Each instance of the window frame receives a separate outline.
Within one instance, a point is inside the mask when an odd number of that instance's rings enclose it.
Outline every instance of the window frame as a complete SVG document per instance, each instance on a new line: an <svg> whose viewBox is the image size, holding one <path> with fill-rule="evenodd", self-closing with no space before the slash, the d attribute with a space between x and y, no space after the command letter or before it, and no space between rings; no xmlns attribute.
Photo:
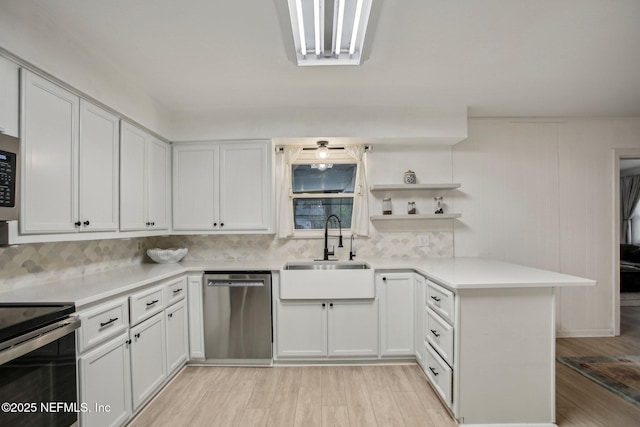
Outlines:
<svg viewBox="0 0 640 427"><path fill-rule="evenodd" d="M350 198L355 201L356 192L350 193L293 193L293 174L291 170L291 181L289 187L290 205L290 209L292 209L293 223L292 238L324 238L324 228L320 229L295 229L295 222L294 198L300 199L303 198L311 199L326 198ZM359 166L358 162L346 153L339 153L331 152L330 158L323 162L325 163L338 164L352 164L356 166L356 177L358 176ZM294 165L303 165L323 163L315 158L315 150L311 153L302 153L299 158L292 162L290 166L292 169ZM342 233L343 237L351 237L351 227L347 228L342 227ZM339 229L335 220L329 223L329 230L335 231ZM350 223L353 224L353 209Z"/></svg>

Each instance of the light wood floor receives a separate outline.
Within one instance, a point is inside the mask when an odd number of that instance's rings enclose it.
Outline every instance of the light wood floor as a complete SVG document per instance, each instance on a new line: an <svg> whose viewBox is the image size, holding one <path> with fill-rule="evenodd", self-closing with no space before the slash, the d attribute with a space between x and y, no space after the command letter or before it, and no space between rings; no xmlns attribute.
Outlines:
<svg viewBox="0 0 640 427"><path fill-rule="evenodd" d="M186 367L133 421L130 427L157 426L277 426L364 426L424 426L451 427L456 426L416 365L384 365L361 367L286 367L264 368ZM561 364L556 363L556 392L557 422L560 427L623 427L640 426L640 407L632 404ZM613 338L566 338L557 340L557 355L562 356L620 355L640 354L640 307L622 307L621 336Z"/></svg>
<svg viewBox="0 0 640 427"><path fill-rule="evenodd" d="M557 422L560 427L571 427L575 426L622 427L640 426L640 407L628 402L562 364L556 362L556 406ZM640 355L640 307L621 307L621 333L620 337L594 338L566 338L558 339L556 352L558 356L636 355Z"/></svg>
<svg viewBox="0 0 640 427"><path fill-rule="evenodd" d="M434 426L453 427L457 425L444 409L416 365L381 365L377 366L337 367L333 366L311 367L240 368L220 367L187 367L152 401L130 425L135 427L150 426L272 426L276 427L293 426L360 426L364 427L387 426Z"/></svg>

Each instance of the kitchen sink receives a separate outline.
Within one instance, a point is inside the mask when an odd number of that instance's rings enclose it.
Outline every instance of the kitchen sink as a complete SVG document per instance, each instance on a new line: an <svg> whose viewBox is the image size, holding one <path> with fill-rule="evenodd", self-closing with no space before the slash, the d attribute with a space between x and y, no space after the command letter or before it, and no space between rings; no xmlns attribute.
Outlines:
<svg viewBox="0 0 640 427"><path fill-rule="evenodd" d="M298 300L305 299L324 300L347 299L375 299L374 270L367 264L362 262L336 261L309 261L305 262L288 262L280 272L279 299L294 299Z"/></svg>
<svg viewBox="0 0 640 427"><path fill-rule="evenodd" d="M306 262L291 262L284 265L284 270L365 270L371 268L368 264L361 262L353 262L323 261L310 261Z"/></svg>

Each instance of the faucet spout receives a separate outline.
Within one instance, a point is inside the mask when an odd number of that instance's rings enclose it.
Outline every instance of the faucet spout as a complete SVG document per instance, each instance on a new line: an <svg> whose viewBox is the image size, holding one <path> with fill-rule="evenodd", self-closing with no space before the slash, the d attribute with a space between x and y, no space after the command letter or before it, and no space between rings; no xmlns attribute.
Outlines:
<svg viewBox="0 0 640 427"><path fill-rule="evenodd" d="M323 260L328 261L330 255L335 255L335 250L329 251L328 246L328 236L329 238L328 230L328 226L330 219L334 218L338 221L339 227L339 240L338 247L343 247L343 244L341 228L341 221L339 217L334 214L330 214L327 218L325 222L324 245L324 253Z"/></svg>

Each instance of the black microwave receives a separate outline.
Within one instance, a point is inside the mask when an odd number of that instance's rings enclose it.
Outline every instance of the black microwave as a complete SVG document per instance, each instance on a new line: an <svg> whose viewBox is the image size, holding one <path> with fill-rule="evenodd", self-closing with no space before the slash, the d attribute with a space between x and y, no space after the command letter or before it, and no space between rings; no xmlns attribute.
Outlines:
<svg viewBox="0 0 640 427"><path fill-rule="evenodd" d="M19 206L20 148L20 140L16 138L6 135L0 133L0 221L18 220L19 214Z"/></svg>

